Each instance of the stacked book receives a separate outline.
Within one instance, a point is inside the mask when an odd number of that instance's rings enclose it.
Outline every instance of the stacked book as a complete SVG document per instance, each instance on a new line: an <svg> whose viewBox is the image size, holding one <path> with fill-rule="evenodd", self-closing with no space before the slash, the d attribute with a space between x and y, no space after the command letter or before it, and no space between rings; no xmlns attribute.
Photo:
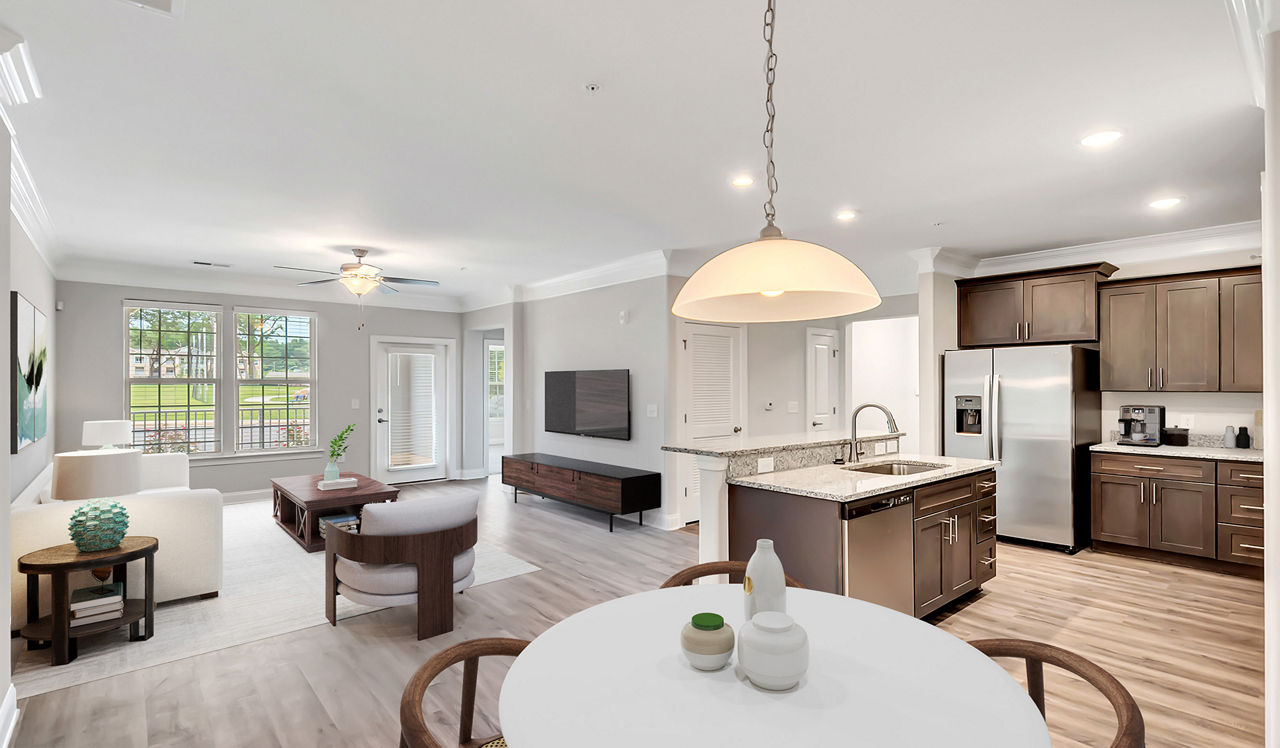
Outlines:
<svg viewBox="0 0 1280 748"><path fill-rule="evenodd" d="M71 620L70 624L72 628L84 625L121 618L124 610L124 589L122 583L112 583L78 589L73 592L70 599Z"/></svg>
<svg viewBox="0 0 1280 748"><path fill-rule="evenodd" d="M335 516L321 518L319 522L319 528L321 539L325 538L327 526L332 525L342 531L355 533L358 532L359 517L352 514L347 515Z"/></svg>

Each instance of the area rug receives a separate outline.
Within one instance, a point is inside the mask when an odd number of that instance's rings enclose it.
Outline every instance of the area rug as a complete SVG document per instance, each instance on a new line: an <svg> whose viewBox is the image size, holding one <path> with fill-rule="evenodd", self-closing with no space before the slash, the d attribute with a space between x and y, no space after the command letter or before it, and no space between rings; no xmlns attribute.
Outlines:
<svg viewBox="0 0 1280 748"><path fill-rule="evenodd" d="M26 651L23 640L14 640L13 680L19 699L278 635L321 624L328 625L323 606L324 552L307 553L273 523L269 501L227 505L224 509L224 582L218 598L158 604L155 615L156 633L149 641L127 642L127 627L86 639L79 648L79 657L68 665L52 667L49 649ZM538 568L481 541L476 547L475 586L540 570ZM380 609L358 605L339 596L337 612L340 620Z"/></svg>

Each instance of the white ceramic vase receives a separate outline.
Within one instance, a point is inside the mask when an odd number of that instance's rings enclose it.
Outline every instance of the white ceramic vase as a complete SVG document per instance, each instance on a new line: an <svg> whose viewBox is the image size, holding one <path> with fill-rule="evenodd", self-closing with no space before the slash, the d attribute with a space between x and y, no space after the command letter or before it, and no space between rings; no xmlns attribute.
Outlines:
<svg viewBox="0 0 1280 748"><path fill-rule="evenodd" d="M809 659L807 632L786 613L767 611L758 614L741 629L737 648L739 664L747 678L755 685L765 690L780 691L791 689L799 683L807 670Z"/></svg>
<svg viewBox="0 0 1280 748"><path fill-rule="evenodd" d="M733 628L725 623L719 614L701 613L693 616L691 621L685 624L681 634L681 648L686 658L694 669L706 671L720 670L729 663L735 644L735 638Z"/></svg>
<svg viewBox="0 0 1280 748"><path fill-rule="evenodd" d="M769 539L759 539L755 550L747 565L743 584L744 590L744 620L751 621L756 614L767 611L786 613L786 591L785 574L780 559L775 553L773 541Z"/></svg>

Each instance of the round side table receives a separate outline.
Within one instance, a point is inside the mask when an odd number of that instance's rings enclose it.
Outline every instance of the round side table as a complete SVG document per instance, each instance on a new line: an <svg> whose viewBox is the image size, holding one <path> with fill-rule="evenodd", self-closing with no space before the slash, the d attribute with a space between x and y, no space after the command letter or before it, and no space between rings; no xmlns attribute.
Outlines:
<svg viewBox="0 0 1280 748"><path fill-rule="evenodd" d="M126 536L118 547L103 551L81 553L72 542L24 554L18 561L18 571L27 575L27 624L19 631L31 649L44 648L35 642L52 643L52 665L65 665L77 657L76 639L111 630L129 624L131 642L152 638L154 623L154 555L158 548L158 539L147 536ZM124 591L124 610L122 617L71 628L70 591L69 577L71 572L91 570L107 566L112 566L112 581L121 583ZM128 580L127 563L139 559L145 560L144 586L146 595L143 600L128 599ZM42 573L50 575L52 584L52 615L39 617L39 577ZM145 633L140 631L139 624L145 617Z"/></svg>

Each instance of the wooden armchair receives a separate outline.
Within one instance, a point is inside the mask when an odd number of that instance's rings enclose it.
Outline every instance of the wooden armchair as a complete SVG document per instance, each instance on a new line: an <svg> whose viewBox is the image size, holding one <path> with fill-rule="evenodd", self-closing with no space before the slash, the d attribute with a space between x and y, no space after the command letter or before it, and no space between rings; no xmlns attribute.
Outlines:
<svg viewBox="0 0 1280 748"><path fill-rule="evenodd" d="M469 552L477 542L477 521L475 512L477 497L462 497L450 507L425 499L365 507L361 534L345 532L330 526L326 534L326 617L336 627L336 598L340 594L360 604L393 606L417 604L417 638L421 640L453 630L453 592L459 592L473 581L474 552ZM390 534L397 530L430 529L412 534ZM455 524L469 515L469 520ZM430 528L443 523L444 528Z"/></svg>
<svg viewBox="0 0 1280 748"><path fill-rule="evenodd" d="M661 585L660 589L672 587L690 585L696 579L704 577L726 574L730 575L730 581L735 583L740 582L745 574L747 563L740 561L714 561L695 565L682 570L673 575ZM784 574L787 587L805 589L804 585L789 575Z"/></svg>
<svg viewBox="0 0 1280 748"><path fill-rule="evenodd" d="M460 748L494 748L506 745L500 735L473 741L472 734L479 657L484 656L518 656L530 642L524 640L501 638L488 638L462 642L438 653L421 666L409 681L402 696L400 711L401 733L400 748L443 748L443 744L434 737L428 728L422 710L422 703L429 686L440 673L458 662L464 662L463 684L458 741Z"/></svg>
<svg viewBox="0 0 1280 748"><path fill-rule="evenodd" d="M1116 712L1117 731L1111 748L1143 748L1145 744L1145 730L1143 718L1134 698L1115 677L1094 663L1070 651L1041 642L1013 639L983 639L969 642L969 644L990 657L1009 657L1025 659L1028 692L1041 714L1045 715L1043 664L1048 663L1073 673L1099 690L1108 700Z"/></svg>

